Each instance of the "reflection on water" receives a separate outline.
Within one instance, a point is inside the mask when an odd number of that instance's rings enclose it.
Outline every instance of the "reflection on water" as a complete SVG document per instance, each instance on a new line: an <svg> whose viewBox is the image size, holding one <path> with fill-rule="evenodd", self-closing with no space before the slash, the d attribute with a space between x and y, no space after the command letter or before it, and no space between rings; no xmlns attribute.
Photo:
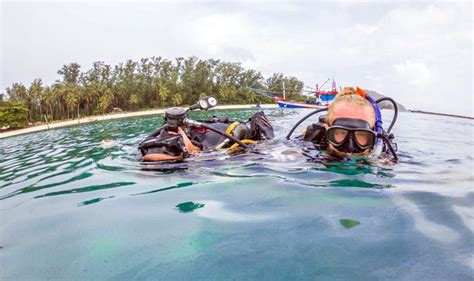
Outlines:
<svg viewBox="0 0 474 281"><path fill-rule="evenodd" d="M205 206L205 204L190 202L184 202L177 205L176 206L176 207L180 212L185 213L195 211L193 210L197 209L201 208Z"/></svg>
<svg viewBox="0 0 474 281"><path fill-rule="evenodd" d="M311 160L317 153L308 149L308 144L283 140L288 130L306 111L267 110L266 114L274 124L276 139L259 145L258 152L230 156L224 151L205 154L186 162L159 166L138 162L137 143L162 123L159 116L110 121L31 134L0 140L0 280L190 280L296 280L419 280L473 280L474 242L473 138L474 126L471 120L402 113L394 130L399 150L399 164L350 162L325 162ZM253 110L235 110L218 113L229 114L231 118L244 120L253 114ZM193 113L195 118L205 118L214 112ZM392 112L383 112L389 119Z"/></svg>
<svg viewBox="0 0 474 281"><path fill-rule="evenodd" d="M340 224L347 229L354 227L360 224L360 222L355 220L347 219L342 219L338 221L340 222Z"/></svg>

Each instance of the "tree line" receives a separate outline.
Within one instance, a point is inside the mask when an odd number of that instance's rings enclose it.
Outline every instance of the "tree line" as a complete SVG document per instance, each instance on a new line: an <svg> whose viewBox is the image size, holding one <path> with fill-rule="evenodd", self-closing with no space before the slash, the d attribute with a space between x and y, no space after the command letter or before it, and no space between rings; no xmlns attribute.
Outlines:
<svg viewBox="0 0 474 281"><path fill-rule="evenodd" d="M171 106L181 106L194 104L198 99L207 96L213 96L217 98L220 104L245 104L261 102L273 102L270 98L257 95L247 88L263 89L275 92L282 92L283 81L288 99L301 99L300 95L304 84L295 77L287 76L281 73L276 73L266 79L259 71L244 68L240 63L227 62L211 59L203 60L196 57L178 58L172 61L157 56L136 61L131 60L112 66L100 61L93 63L91 68L85 71L81 71L81 67L77 62L62 66L57 72L61 78L50 85L44 85L42 79L34 79L28 87L20 83L15 83L10 87L6 88L6 95L0 95L0 125L2 125L2 114L25 114L26 120L30 123L68 119L99 114L109 113L112 109L117 107L125 111L131 111L154 108L165 108ZM9 113L5 113L6 108L10 109Z"/></svg>

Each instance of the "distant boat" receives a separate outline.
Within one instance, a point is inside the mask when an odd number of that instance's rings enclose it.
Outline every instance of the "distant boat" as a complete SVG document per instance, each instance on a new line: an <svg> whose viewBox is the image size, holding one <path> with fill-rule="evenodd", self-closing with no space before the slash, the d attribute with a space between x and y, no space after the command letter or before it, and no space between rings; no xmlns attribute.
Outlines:
<svg viewBox="0 0 474 281"><path fill-rule="evenodd" d="M332 101L338 93L335 80L332 79L332 87L330 91L323 91L321 90L326 83L331 80L329 77L320 87L318 83L315 88L311 88L314 90L308 91L304 91L313 94L316 98L315 102L309 99L305 102L301 102L286 100L286 96L285 85L283 81L282 85L283 93L271 92L271 91L252 88L248 89L260 95L273 98L280 108L324 108L328 106ZM278 97L278 95L282 94L282 98Z"/></svg>
<svg viewBox="0 0 474 281"><path fill-rule="evenodd" d="M338 93L336 83L334 79L332 81L332 87L330 91L321 91L322 87L331 79L327 79L320 87L317 83L315 89L310 91L304 91L315 95L316 101L307 100L306 103L293 101L287 101L285 98L285 92L283 92L283 99L279 98L276 98L276 102L280 108L324 108L328 106L332 101Z"/></svg>
<svg viewBox="0 0 474 281"><path fill-rule="evenodd" d="M297 102L293 101L289 101L277 98L276 100L279 107L282 108L323 108L328 107L325 105L320 105L308 103Z"/></svg>

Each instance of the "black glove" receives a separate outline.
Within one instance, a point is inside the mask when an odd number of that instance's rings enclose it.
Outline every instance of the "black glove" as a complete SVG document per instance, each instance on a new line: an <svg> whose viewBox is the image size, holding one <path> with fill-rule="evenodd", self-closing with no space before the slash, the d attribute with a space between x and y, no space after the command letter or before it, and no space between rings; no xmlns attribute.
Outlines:
<svg viewBox="0 0 474 281"><path fill-rule="evenodd" d="M323 146L327 145L326 128L323 123L317 122L319 123L309 125L306 130L304 137L304 140L307 141L311 142L317 145Z"/></svg>

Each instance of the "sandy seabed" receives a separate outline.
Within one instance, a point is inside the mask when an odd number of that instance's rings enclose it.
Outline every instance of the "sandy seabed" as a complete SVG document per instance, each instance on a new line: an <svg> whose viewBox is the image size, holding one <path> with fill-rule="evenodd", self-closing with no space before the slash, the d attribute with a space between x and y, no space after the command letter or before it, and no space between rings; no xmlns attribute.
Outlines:
<svg viewBox="0 0 474 281"><path fill-rule="evenodd" d="M44 124L36 126L0 133L0 138L4 138L13 136L35 132L57 128L101 121L108 120L117 119L140 116L163 114L166 109L158 109L154 110L131 112L118 113L112 114L91 116L78 119L57 122L53 123ZM255 108L254 104L249 105L227 105L217 106L210 110L227 109L244 109ZM263 108L274 108L279 107L275 104L265 104L260 106Z"/></svg>

